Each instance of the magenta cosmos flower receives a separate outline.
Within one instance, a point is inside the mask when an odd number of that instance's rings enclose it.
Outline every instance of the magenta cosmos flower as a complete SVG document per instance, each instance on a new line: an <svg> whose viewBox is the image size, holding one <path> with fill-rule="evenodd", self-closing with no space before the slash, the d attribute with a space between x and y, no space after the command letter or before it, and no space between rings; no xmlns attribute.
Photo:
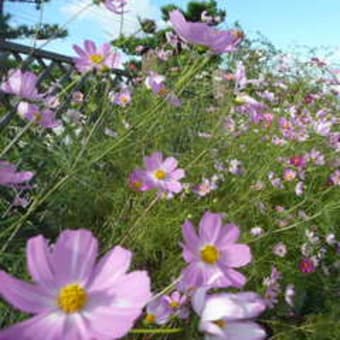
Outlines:
<svg viewBox="0 0 340 340"><path fill-rule="evenodd" d="M243 32L235 30L221 31L215 29L204 23L191 22L187 21L182 13L178 10L170 11L170 21L179 37L186 42L197 45L202 45L209 48L214 54L220 54L234 51L243 39Z"/></svg>
<svg viewBox="0 0 340 340"><path fill-rule="evenodd" d="M19 70L9 70L7 80L2 83L0 88L3 92L17 96L25 99L34 100L41 99L42 95L39 94L36 87L38 78L34 73L28 71L26 72Z"/></svg>
<svg viewBox="0 0 340 340"><path fill-rule="evenodd" d="M61 125L61 121L56 119L56 114L54 111L47 109L40 109L37 105L26 103L28 102L20 102L17 108L18 114L23 118L28 119L28 120L36 123L45 128L55 128Z"/></svg>
<svg viewBox="0 0 340 340"><path fill-rule="evenodd" d="M227 224L223 226L222 221L222 215L217 213L206 212L200 222L198 236L191 221L186 221L183 227L184 244L182 245L183 249L183 256L186 262L190 264L183 270L182 279L187 287L195 288L203 286L216 287L227 287L231 286L239 288L243 286L246 282L245 276L234 269L244 266L250 262L252 258L250 249L247 245L236 243L240 235L240 230L235 224Z"/></svg>
<svg viewBox="0 0 340 340"><path fill-rule="evenodd" d="M158 189L163 192L174 193L178 193L183 190L183 186L180 180L185 177L185 172L183 169L177 168L178 162L174 157L168 157L164 159L162 152L156 152L151 155L144 158L145 169L145 185L153 189Z"/></svg>
<svg viewBox="0 0 340 340"><path fill-rule="evenodd" d="M260 315L266 308L266 304L263 298L253 292L245 292L234 294L226 293L206 295L206 289L198 289L193 296L192 302L193 308L201 318L199 327L202 332L205 332L205 340L260 340L266 338L266 333L264 329L252 320Z"/></svg>
<svg viewBox="0 0 340 340"><path fill-rule="evenodd" d="M126 0L104 0L105 2L105 7L109 10L115 13L115 14L119 14L119 15L124 13L124 9L127 4L128 1Z"/></svg>
<svg viewBox="0 0 340 340"><path fill-rule="evenodd" d="M0 160L0 185L8 187L16 187L21 184L29 181L34 177L34 173L30 171L17 171L17 167L13 164L10 163L6 161Z"/></svg>
<svg viewBox="0 0 340 340"><path fill-rule="evenodd" d="M29 240L27 246L27 260L29 271L35 283L28 283L17 279L2 271L0 273L0 295L16 308L24 312L36 315L32 318L0 331L0 340L59 340L63 339L74 340L108 340L120 338L125 335L132 327L134 322L151 296L150 287L150 281L147 273L143 271L135 271L127 273L131 260L131 252L119 246L114 247L111 251L96 263L98 252L98 246L96 238L89 231L80 229L75 231L67 230L62 232L53 247L49 246L47 240L40 235Z"/></svg>
<svg viewBox="0 0 340 340"><path fill-rule="evenodd" d="M90 40L84 40L84 48L82 48L77 45L73 45L73 48L79 57L74 58L75 65L79 72L87 72L94 69L102 71L103 70L118 68L121 66L121 58L120 54L114 52L111 47L110 43L104 43L101 47L97 48L96 43Z"/></svg>

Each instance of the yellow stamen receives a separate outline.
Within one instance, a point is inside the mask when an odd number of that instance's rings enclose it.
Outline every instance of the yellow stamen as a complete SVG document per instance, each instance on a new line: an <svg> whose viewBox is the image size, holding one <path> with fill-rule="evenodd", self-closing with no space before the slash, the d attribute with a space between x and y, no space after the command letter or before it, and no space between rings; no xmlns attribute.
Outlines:
<svg viewBox="0 0 340 340"><path fill-rule="evenodd" d="M224 329L227 327L227 322L225 320L221 319L221 320L214 321L213 323L214 323L221 328Z"/></svg>
<svg viewBox="0 0 340 340"><path fill-rule="evenodd" d="M147 314L145 318L145 321L150 324L154 324L156 320L156 316L153 314Z"/></svg>
<svg viewBox="0 0 340 340"><path fill-rule="evenodd" d="M201 259L205 262L209 264L214 264L218 261L220 257L220 253L218 249L215 246L211 245L206 245L201 251Z"/></svg>
<svg viewBox="0 0 340 340"><path fill-rule="evenodd" d="M42 121L43 119L43 115L39 112L37 112L33 115L35 115L35 121L38 123Z"/></svg>
<svg viewBox="0 0 340 340"><path fill-rule="evenodd" d="M156 170L154 174L157 179L159 180L163 180L167 177L167 173L163 170L161 169L157 169L159 170Z"/></svg>
<svg viewBox="0 0 340 340"><path fill-rule="evenodd" d="M99 54L94 54L90 56L90 60L94 63L97 64L101 64L104 60L105 59L103 55Z"/></svg>
<svg viewBox="0 0 340 340"><path fill-rule="evenodd" d="M133 183L132 181L132 186L137 189L140 189L143 185L144 184L140 181L134 181Z"/></svg>
<svg viewBox="0 0 340 340"><path fill-rule="evenodd" d="M58 300L58 305L64 312L69 314L78 312L84 309L88 301L88 297L87 293L83 287L77 284L71 284L62 288L59 293Z"/></svg>
<svg viewBox="0 0 340 340"><path fill-rule="evenodd" d="M159 95L164 96L166 96L169 92L170 91L166 88L161 88L159 92Z"/></svg>
<svg viewBox="0 0 340 340"><path fill-rule="evenodd" d="M174 309L178 309L180 307L180 303L177 301L173 301L170 303L170 307Z"/></svg>
<svg viewBox="0 0 340 340"><path fill-rule="evenodd" d="M130 100L128 96L124 96L124 95L120 97L120 100L122 104L127 104L129 101Z"/></svg>

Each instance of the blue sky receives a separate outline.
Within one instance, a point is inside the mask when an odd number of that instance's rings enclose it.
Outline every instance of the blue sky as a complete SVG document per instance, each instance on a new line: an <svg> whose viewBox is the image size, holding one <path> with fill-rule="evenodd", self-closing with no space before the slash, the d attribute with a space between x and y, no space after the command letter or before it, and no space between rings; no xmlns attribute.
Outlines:
<svg viewBox="0 0 340 340"><path fill-rule="evenodd" d="M340 60L340 0L219 0L220 7L226 9L228 14L227 22L239 21L248 35L253 36L258 30L267 37L278 47L292 52L296 45L306 45L312 47L328 46L338 49L338 55ZM103 9L91 7L73 21L66 25L71 35L66 39L52 42L44 48L66 54L72 55L72 43L80 44L85 38L90 38L99 42L103 42L116 36L119 31L119 17ZM124 30L128 33L136 32L137 26L136 15L138 14L143 17L150 17L160 20L160 14L159 7L165 4L174 3L184 7L188 0L130 0L130 11L125 20ZM63 24L92 0L51 0L51 4L46 4L42 12L44 21ZM32 5L5 2L5 11L13 14L13 22L19 24L23 23L30 24L38 23L41 13L33 9ZM26 40L27 44L32 43Z"/></svg>

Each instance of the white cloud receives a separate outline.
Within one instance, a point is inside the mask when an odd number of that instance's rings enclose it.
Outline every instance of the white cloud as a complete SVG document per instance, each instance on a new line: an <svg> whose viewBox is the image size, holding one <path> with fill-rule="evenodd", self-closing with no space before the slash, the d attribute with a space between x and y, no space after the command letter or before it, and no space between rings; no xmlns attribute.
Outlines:
<svg viewBox="0 0 340 340"><path fill-rule="evenodd" d="M73 27L75 27L77 22L86 22L93 26L89 27L89 31L93 30L97 32L101 31L107 40L113 39L119 36L121 25L121 16L111 12L104 7L104 5L96 6L89 6L93 0L85 0L81 1L77 0L71 0L60 9L62 14L69 17L73 16L77 16L74 22ZM160 21L160 12L158 7L152 4L151 0L128 0L127 11L124 15L123 26L123 33L127 35L133 34L139 30L138 16L145 18L150 18ZM88 6L89 7L78 16L76 15L81 12L83 8Z"/></svg>

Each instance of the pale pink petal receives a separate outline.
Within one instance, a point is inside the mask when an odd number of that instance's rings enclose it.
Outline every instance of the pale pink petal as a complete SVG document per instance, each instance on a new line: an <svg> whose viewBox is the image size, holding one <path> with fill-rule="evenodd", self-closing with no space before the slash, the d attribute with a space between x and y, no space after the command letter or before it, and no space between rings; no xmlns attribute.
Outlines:
<svg viewBox="0 0 340 340"><path fill-rule="evenodd" d="M163 167L167 172L171 172L176 169L177 165L178 165L178 161L173 157L167 157L164 161L162 165L162 169Z"/></svg>
<svg viewBox="0 0 340 340"><path fill-rule="evenodd" d="M245 284L247 280L245 276L239 272L230 268L225 268L221 267L221 269L226 277L226 278L230 280L232 286L238 288L242 288Z"/></svg>
<svg viewBox="0 0 340 340"><path fill-rule="evenodd" d="M0 273L0 294L2 297L4 299L16 308L22 311L29 313L42 313L52 309L56 307L55 300L53 295L42 288L36 285L31 284L17 279L9 275L2 270Z"/></svg>
<svg viewBox="0 0 340 340"><path fill-rule="evenodd" d="M160 152L154 152L153 154L144 158L144 161L146 169L151 171L154 170L159 169L162 163L163 159L163 154Z"/></svg>
<svg viewBox="0 0 340 340"><path fill-rule="evenodd" d="M108 289L112 287L117 279L127 272L129 268L131 262L132 254L131 252L119 246L115 246L110 252L100 259L93 272L93 279L89 284L89 291L95 290L96 291Z"/></svg>
<svg viewBox="0 0 340 340"><path fill-rule="evenodd" d="M90 231L82 229L77 230L66 230L60 235L54 247L51 259L54 272L59 285L63 285L75 282L85 284L90 277L97 257L98 244L96 239Z"/></svg>
<svg viewBox="0 0 340 340"><path fill-rule="evenodd" d="M65 314L54 312L56 313L41 314L25 321L18 323L13 326L6 329L0 331L0 340L58 340L65 339L74 340L76 339L69 338L67 333L66 335L63 330L64 328L66 318Z"/></svg>
<svg viewBox="0 0 340 340"><path fill-rule="evenodd" d="M49 247L48 242L43 236L38 236L28 240L27 245L27 262L29 271L34 281L47 288L51 287L55 287L55 278L51 264L51 252Z"/></svg>
<svg viewBox="0 0 340 340"><path fill-rule="evenodd" d="M224 332L226 339L231 340L261 340L266 338L266 332L261 326L254 322L249 321L245 321L243 322L229 322Z"/></svg>
<svg viewBox="0 0 340 340"><path fill-rule="evenodd" d="M185 177L185 171L182 169L178 169L176 170L171 173L171 177L176 180L179 180Z"/></svg>
<svg viewBox="0 0 340 340"><path fill-rule="evenodd" d="M205 242L210 244L214 244L216 242L221 230L222 224L222 219L221 215L216 213L206 212L203 216L200 222L199 227L199 232L201 239Z"/></svg>
<svg viewBox="0 0 340 340"><path fill-rule="evenodd" d="M220 237L219 238L216 243L219 247L223 247L226 244L234 243L239 239L240 235L240 229L234 224L227 224L222 228Z"/></svg>
<svg viewBox="0 0 340 340"><path fill-rule="evenodd" d="M222 250L222 256L220 260L220 263L226 264L227 266L236 268L241 267L251 262L252 258L250 247L246 245L242 244L229 244L224 248L218 248Z"/></svg>

